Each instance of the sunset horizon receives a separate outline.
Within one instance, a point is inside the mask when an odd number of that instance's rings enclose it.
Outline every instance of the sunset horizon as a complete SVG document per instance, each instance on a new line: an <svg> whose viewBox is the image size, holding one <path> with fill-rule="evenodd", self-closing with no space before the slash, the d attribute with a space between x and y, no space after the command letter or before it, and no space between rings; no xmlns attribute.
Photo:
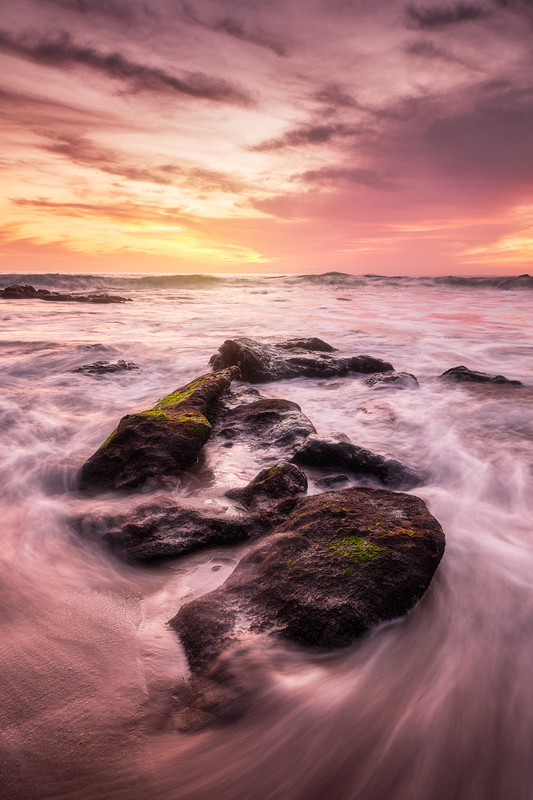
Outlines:
<svg viewBox="0 0 533 800"><path fill-rule="evenodd" d="M531 37L533 10L526 0L495 0L491 2L317 2L221 3L210 0L194 3L75 0L26 0L6 10L0 30L4 146L0 270L6 272L318 273L331 271L393 275L516 275L529 272L533 253L533 162L530 139L533 116Z"/></svg>

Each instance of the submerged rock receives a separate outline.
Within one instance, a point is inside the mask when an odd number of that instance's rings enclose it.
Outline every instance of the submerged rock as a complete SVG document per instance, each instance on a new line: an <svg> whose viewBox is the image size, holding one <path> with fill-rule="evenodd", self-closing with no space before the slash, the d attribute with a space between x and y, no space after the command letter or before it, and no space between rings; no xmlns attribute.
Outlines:
<svg viewBox="0 0 533 800"><path fill-rule="evenodd" d="M392 372L390 373L377 373L364 380L363 384L369 387L379 389L383 388L410 389L418 388L419 384L417 379L413 374L402 372Z"/></svg>
<svg viewBox="0 0 533 800"><path fill-rule="evenodd" d="M227 491L226 496L237 501L244 506L255 508L288 498L292 498L307 491L308 484L306 476L298 467L293 464L282 462L263 470L245 487Z"/></svg>
<svg viewBox="0 0 533 800"><path fill-rule="evenodd" d="M71 371L74 373L79 373L95 375L125 371L136 370L140 368L134 362L127 362L122 359L116 362L100 361L80 366Z"/></svg>
<svg viewBox="0 0 533 800"><path fill-rule="evenodd" d="M161 505L147 504L126 515L87 515L73 521L72 525L84 535L100 539L110 546L119 555L128 559L146 562L178 557L209 546L234 544L249 538L255 531L254 520L246 520L242 514L219 511L207 511L175 505Z"/></svg>
<svg viewBox="0 0 533 800"><path fill-rule="evenodd" d="M471 370L465 366L461 365L450 369L440 375L438 379L454 382L494 383L502 384L503 383L511 385L522 386L521 382L517 380L510 380L501 375L491 375L481 372Z"/></svg>
<svg viewBox="0 0 533 800"><path fill-rule="evenodd" d="M309 377L328 377L358 373L388 372L393 370L392 364L367 355L351 357L336 357L329 354L334 350L331 346L319 339L299 339L273 344L261 344L251 339L241 337L233 340L226 340L215 355L209 360L214 370L236 365L240 368L242 378L252 383L259 383L292 378L300 376Z"/></svg>
<svg viewBox="0 0 533 800"><path fill-rule="evenodd" d="M63 302L79 302L101 304L131 302L131 299L113 295L103 294L75 295L67 293L56 292L43 289L37 289L31 285L20 285L14 284L0 291L0 298L7 299L37 299L46 301Z"/></svg>
<svg viewBox="0 0 533 800"><path fill-rule="evenodd" d="M396 422L397 417L392 406L387 403L372 401L368 401L363 403L356 409L356 413L364 415L367 419L361 420L366 424L367 422L376 423L392 424Z"/></svg>
<svg viewBox="0 0 533 800"><path fill-rule="evenodd" d="M400 617L409 611L425 592L444 552L445 540L441 527L419 498L378 489L352 488L299 499L286 521L241 560L232 574L220 588L183 606L169 624L180 634L192 673L189 704L180 721L181 727L193 729L216 719L228 720L244 712L254 677L247 675L242 653L257 634L265 634L307 646L332 649L346 646L380 623Z"/></svg>
<svg viewBox="0 0 533 800"><path fill-rule="evenodd" d="M148 479L157 484L164 476L175 476L192 466L205 442L209 439L219 400L239 371L235 367L207 374L176 390L161 400L151 409L138 413L126 415L104 443L82 467L78 476L79 487L83 490L129 489L144 485Z"/></svg>
<svg viewBox="0 0 533 800"><path fill-rule="evenodd" d="M257 390L252 389L238 390L228 395L221 410L216 428L216 435L231 440L241 440L262 449L273 447L290 450L302 444L308 435L315 432L315 428L311 421L303 414L298 403L282 399L262 397Z"/></svg>
<svg viewBox="0 0 533 800"><path fill-rule="evenodd" d="M316 485L327 489L348 482L349 479L347 475L343 474L335 474L333 475L327 475L323 477L319 478L315 480Z"/></svg>
<svg viewBox="0 0 533 800"><path fill-rule="evenodd" d="M227 496L245 507L246 511L226 508L203 509L165 502L157 504L152 503L138 507L128 513L113 516L109 514L87 514L70 522L83 535L100 539L110 546L117 554L130 560L151 561L179 557L206 547L234 544L252 537L269 533L275 525L285 519L295 505L297 495L306 492L307 480L303 472L293 464L279 463L261 472L245 487L228 491Z"/></svg>
<svg viewBox="0 0 533 800"><path fill-rule="evenodd" d="M410 489L419 484L422 480L410 468L393 459L382 456L364 448L354 445L346 435L341 433L334 433L327 437L321 437L314 434L309 436L302 446L294 454L292 459L295 463L315 467L342 469L347 469L356 474L375 477L383 484L392 488Z"/></svg>

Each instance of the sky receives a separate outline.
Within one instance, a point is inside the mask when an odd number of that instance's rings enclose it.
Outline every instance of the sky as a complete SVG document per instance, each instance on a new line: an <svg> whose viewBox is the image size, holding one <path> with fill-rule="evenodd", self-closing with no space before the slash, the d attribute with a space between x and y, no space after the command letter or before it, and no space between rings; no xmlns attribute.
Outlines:
<svg viewBox="0 0 533 800"><path fill-rule="evenodd" d="M4 0L0 22L0 121L2 127L0 221L0 272L327 272L398 274L517 274L529 271L533 256L533 0L418 0L16 0Z"/></svg>

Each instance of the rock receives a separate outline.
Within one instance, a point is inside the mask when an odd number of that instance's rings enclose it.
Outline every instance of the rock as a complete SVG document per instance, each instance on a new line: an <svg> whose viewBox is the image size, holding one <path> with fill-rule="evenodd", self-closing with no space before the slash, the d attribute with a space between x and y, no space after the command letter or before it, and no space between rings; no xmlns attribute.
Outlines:
<svg viewBox="0 0 533 800"><path fill-rule="evenodd" d="M246 508L246 512L216 508L208 510L167 503L147 504L121 515L90 514L71 520L72 526L85 536L100 539L110 546L117 554L130 560L151 561L178 557L206 547L234 544L252 537L267 534L289 514L295 504L297 495L307 491L307 480L305 474L293 464L280 463L262 471L245 487L228 491L227 496L235 500Z"/></svg>
<svg viewBox="0 0 533 800"><path fill-rule="evenodd" d="M325 348L330 346L320 340L312 339L292 340L275 344L261 344L251 339L242 337L232 340L226 340L214 356L209 360L214 370L236 365L240 367L242 379L254 383L260 383L302 376L306 377L323 378L354 373L388 372L393 370L392 364L373 357L365 355L343 358L333 357Z"/></svg>
<svg viewBox="0 0 533 800"><path fill-rule="evenodd" d="M316 485L321 487L328 488L339 485L345 483L349 480L348 476L343 474L338 474L334 475L329 475L316 479L315 482Z"/></svg>
<svg viewBox="0 0 533 800"><path fill-rule="evenodd" d="M413 374L402 372L393 372L389 373L377 373L364 380L363 384L369 387L379 389L385 388L406 389L412 389L419 388L419 384L417 379Z"/></svg>
<svg viewBox="0 0 533 800"><path fill-rule="evenodd" d="M231 381L239 372L235 367L204 375L160 400L151 410L124 416L116 429L82 467L78 475L79 489L87 490L131 489L142 486L148 481L157 485L166 476L175 476L192 466L205 442L209 439L219 400L230 385Z"/></svg>
<svg viewBox="0 0 533 800"><path fill-rule="evenodd" d="M363 414L367 419L360 420L366 424L367 422L374 423L379 423L392 424L396 422L397 418L393 408L389 404L372 401L368 401L361 404L356 410L356 414Z"/></svg>
<svg viewBox="0 0 533 800"><path fill-rule="evenodd" d="M208 546L235 544L248 538L256 532L255 519L248 520L241 514L219 511L207 512L188 507L148 504L126 515L87 515L72 521L73 526L85 536L101 539L119 555L128 559L147 562L182 556Z"/></svg>
<svg viewBox="0 0 533 800"><path fill-rule="evenodd" d="M131 299L113 295L103 294L76 295L54 292L44 289L37 289L30 285L12 285L0 291L0 298L7 299L38 299L47 301L64 302L81 302L101 304L131 302Z"/></svg>
<svg viewBox="0 0 533 800"><path fill-rule="evenodd" d="M379 624L406 614L426 591L444 551L445 541L441 527L418 497L376 489L351 488L299 499L287 520L248 553L221 587L183 606L169 623L181 636L191 670L191 687L188 706L180 721L181 727L191 729L211 721L232 719L244 711L255 676L246 674L246 660L241 656L257 634L291 641L303 646L332 649L347 646Z"/></svg>
<svg viewBox="0 0 533 800"><path fill-rule="evenodd" d="M226 496L237 501L243 506L255 508L288 498L292 498L307 491L307 479L305 475L298 467L293 464L282 462L263 470L245 487L238 489L232 489L226 492Z"/></svg>
<svg viewBox="0 0 533 800"><path fill-rule="evenodd" d="M503 383L520 386L523 384L519 381L515 380L510 380L501 375L493 375L471 370L465 366L461 365L450 369L440 375L438 379L454 382L496 383Z"/></svg>
<svg viewBox="0 0 533 800"><path fill-rule="evenodd" d="M264 449L274 447L291 451L302 444L309 434L316 432L313 424L302 412L298 404L288 400L262 397L256 389L237 390L228 395L221 410L216 428L216 435L231 440L242 440L258 448Z"/></svg>
<svg viewBox="0 0 533 800"><path fill-rule="evenodd" d="M337 349L317 337L313 337L311 338L298 338L285 341L274 345L277 348L285 350L290 350L303 349L308 351L323 352L335 352Z"/></svg>
<svg viewBox="0 0 533 800"><path fill-rule="evenodd" d="M387 486L406 489L412 488L421 482L420 478L410 469L396 460L388 458L361 447L354 445L346 435L341 433L334 433L327 437L321 437L314 434L309 436L302 446L294 453L292 461L298 464L317 467L349 469L352 473L374 477Z"/></svg>
<svg viewBox="0 0 533 800"><path fill-rule="evenodd" d="M71 371L74 373L79 373L99 375L107 373L112 373L124 371L136 370L140 368L133 362L127 362L122 359L116 362L100 361L80 366Z"/></svg>

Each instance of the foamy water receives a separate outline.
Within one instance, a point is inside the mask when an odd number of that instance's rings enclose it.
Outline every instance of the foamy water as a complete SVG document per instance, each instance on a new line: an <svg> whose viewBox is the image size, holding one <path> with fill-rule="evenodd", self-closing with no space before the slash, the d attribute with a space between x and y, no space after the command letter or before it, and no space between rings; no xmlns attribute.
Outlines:
<svg viewBox="0 0 533 800"><path fill-rule="evenodd" d="M127 305L98 306L0 300L0 484L2 488L0 572L2 717L0 765L4 795L8 800L146 800L528 800L532 795L533 704L530 695L533 618L533 323L531 290L487 283L331 277L182 278L3 276L0 285L27 281L43 288L121 293L135 300ZM149 496L83 498L75 492L75 473L126 413L151 407L159 398L207 370L207 362L225 338L241 335L272 341L297 336L318 336L339 348L340 355L372 354L418 376L420 390L371 390L356 378L287 381L260 386L263 394L297 401L320 433L343 430L356 443L397 457L428 477L416 491L446 530L447 550L429 591L407 618L384 626L349 649L329 654L279 646L249 654L261 686L248 715L232 725L188 737L174 730L174 712L182 702L188 671L179 640L166 624L183 603L221 584L247 547L213 548L151 569L122 564L95 542L84 540L69 527L68 518L94 509L125 512ZM190 476L172 495L201 505L221 502L226 488L245 483L280 454L239 445L228 450L211 441ZM433 378L458 364L523 381L525 388L442 384ZM141 369L96 377L71 372L81 364L123 358Z"/></svg>

